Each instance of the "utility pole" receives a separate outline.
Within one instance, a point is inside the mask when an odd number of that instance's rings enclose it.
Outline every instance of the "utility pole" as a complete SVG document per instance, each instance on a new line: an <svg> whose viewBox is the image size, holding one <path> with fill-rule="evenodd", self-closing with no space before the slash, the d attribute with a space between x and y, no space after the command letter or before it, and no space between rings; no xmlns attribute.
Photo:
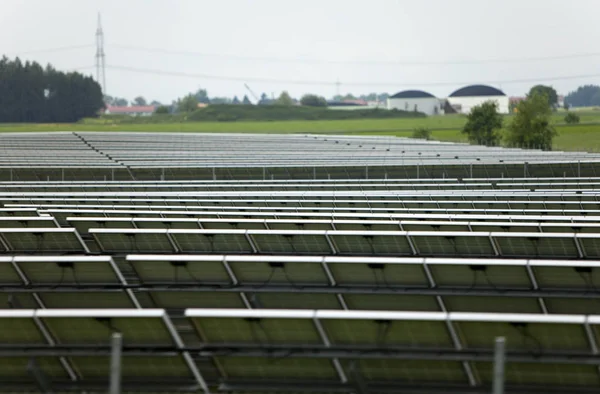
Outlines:
<svg viewBox="0 0 600 394"><path fill-rule="evenodd" d="M102 90L104 95L108 94L107 93L106 81L105 66L104 37L103 31L101 23L101 16L98 12L98 17L96 35L96 54L95 58L96 72L96 79L99 84L101 84Z"/></svg>

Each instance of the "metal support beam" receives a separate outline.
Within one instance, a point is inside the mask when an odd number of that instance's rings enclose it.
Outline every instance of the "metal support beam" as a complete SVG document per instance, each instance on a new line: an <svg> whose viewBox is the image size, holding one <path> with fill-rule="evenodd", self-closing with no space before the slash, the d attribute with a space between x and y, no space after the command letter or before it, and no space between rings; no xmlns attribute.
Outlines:
<svg viewBox="0 0 600 394"><path fill-rule="evenodd" d="M110 377L109 394L121 394L122 358L122 334L117 332L112 334L111 343L110 373Z"/></svg>
<svg viewBox="0 0 600 394"><path fill-rule="evenodd" d="M34 317L34 322L37 328L39 329L48 345L52 346L56 346L56 341L43 321L37 317ZM59 361L64 370L65 370L71 381L77 381L78 377L70 361L64 357L60 357ZM31 282L28 277L13 257L11 264L13 268L23 283L21 285L29 286ZM39 309L46 309L45 305L38 293L34 292L32 295Z"/></svg>
<svg viewBox="0 0 600 394"><path fill-rule="evenodd" d="M539 287L537 279L533 270L529 264L529 261L527 262L526 271L529 279L533 288L533 291L539 291ZM548 314L548 311L546 303L543 297L539 296L541 297L537 297L538 305L539 303L540 308L544 314Z"/></svg>
<svg viewBox="0 0 600 394"><path fill-rule="evenodd" d="M235 286L239 285L239 281L235 273L229 264L226 258L224 258L222 262L222 264L230 279L232 284ZM246 308L251 309L252 309L252 306L248 299L248 298L245 292L239 292L240 299L241 299Z"/></svg>
<svg viewBox="0 0 600 394"><path fill-rule="evenodd" d="M492 394L504 394L505 368L505 360L506 356L505 351L505 337L497 337L495 341L494 355L493 374L493 387Z"/></svg>
<svg viewBox="0 0 600 394"><path fill-rule="evenodd" d="M197 292L238 293L242 292L255 293L292 293L315 294L337 294L398 295L447 296L522 298L541 298L590 299L600 299L600 292L592 292L585 288L577 289L532 289L496 287L492 288L471 288L467 286L443 287L419 287L391 284L385 287L367 286L356 284L350 284L338 285L335 281L331 282L332 276L326 263L324 269L330 281L328 285L318 284L295 287L286 283L276 283L265 286L258 284L241 284L233 285L227 282L221 284L197 282L177 282L130 284L115 283L97 284L81 283L77 285L72 283L54 284L50 283L38 284L30 284L26 287L19 284L4 285L0 286L0 293L24 294L35 293L71 293L76 291L80 293L100 292L109 293L121 292L130 289L140 293L147 292L183 292L192 291Z"/></svg>
<svg viewBox="0 0 600 394"><path fill-rule="evenodd" d="M182 350L182 356L190 371L193 376L198 384L200 389L206 394L210 394L210 390L201 372L188 351L184 350L185 347L183 341L180 336L176 329L171 320L168 316L163 316L163 321L172 338L178 349Z"/></svg>
<svg viewBox="0 0 600 394"><path fill-rule="evenodd" d="M349 384L336 384L320 381L311 381L297 379L292 381L275 381L253 380L228 379L221 382L218 387L219 392L230 393L280 393L284 392L297 393L356 393L356 388ZM462 384L452 383L438 384L432 383L404 384L396 382L374 381L369 381L365 388L371 393L394 394L489 394L489 387L481 387L471 388ZM551 386L543 385L516 385L508 387L511 394L597 394L597 387L581 385L563 386Z"/></svg>
<svg viewBox="0 0 600 394"><path fill-rule="evenodd" d="M27 369L28 373L32 376L35 381L37 386L41 393L46 394L51 394L52 392L51 388L51 384L44 372L40 369L38 364L35 358L31 358L27 365Z"/></svg>
<svg viewBox="0 0 600 394"><path fill-rule="evenodd" d="M127 345L122 347L122 356L133 357L174 357L188 354L196 377L196 366L193 360L203 360L209 357L230 357L263 358L271 360L280 358L361 359L409 360L467 362L494 362L494 349L466 349L458 350L447 347L433 348L401 347L395 346L333 345L329 347L322 344L301 345L295 344L245 344L227 343L181 347L177 345L161 346L147 345L131 346ZM106 357L111 355L110 345L56 345L52 346L43 344L18 346L4 345L0 346L0 357L7 358L38 357ZM518 351L505 352L505 362L536 364L558 364L600 366L600 357L584 349L574 352L561 351L540 353L534 350Z"/></svg>
<svg viewBox="0 0 600 394"><path fill-rule="evenodd" d="M313 319L313 323L319 334L323 343L327 348L331 347L331 342L327 334L320 321L317 318ZM337 373L341 383L347 383L348 379L344 370L338 358L333 358L332 363Z"/></svg>
<svg viewBox="0 0 600 394"><path fill-rule="evenodd" d="M131 288L127 288L128 283L115 261L111 257L109 264L113 270L115 274L119 280L123 285L126 288L125 291L132 302L137 309L143 309L139 301Z"/></svg>
<svg viewBox="0 0 600 394"><path fill-rule="evenodd" d="M334 276L324 258L321 262L321 265L328 279L330 287L333 288L338 285L337 284L337 283ZM349 309L346 301L344 295L340 292L336 292L336 296L340 305L342 309L347 310Z"/></svg>
<svg viewBox="0 0 600 394"><path fill-rule="evenodd" d="M445 322L448 332L452 340L454 346L457 351L460 351L464 349L461 339L457 333L453 323L448 318ZM469 382L469 385L473 387L477 385L477 381L471 365L467 360L462 362L463 369L467 378ZM433 275L427 264L422 264L423 268L431 288L437 288L437 284ZM442 312L449 312L442 297L438 295L436 297L436 301L439 307Z"/></svg>

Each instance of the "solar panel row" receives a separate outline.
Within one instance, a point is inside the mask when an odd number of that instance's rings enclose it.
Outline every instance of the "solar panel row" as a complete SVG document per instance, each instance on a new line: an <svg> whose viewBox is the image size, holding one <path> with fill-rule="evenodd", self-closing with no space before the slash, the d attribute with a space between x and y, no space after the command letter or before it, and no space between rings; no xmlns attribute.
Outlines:
<svg viewBox="0 0 600 394"><path fill-rule="evenodd" d="M598 155L480 147L404 139L327 136L230 135L227 140L213 134L61 133L0 136L7 149L0 160L0 392L32 392L43 386L54 392L95 392L107 389L111 333L123 334L123 391L131 392L329 393L333 392L486 393L491 383L494 337L507 338L506 386L510 393L596 393L600 385L600 289L600 256ZM46 154L34 153L41 144Z"/></svg>
<svg viewBox="0 0 600 394"><path fill-rule="evenodd" d="M220 134L172 134L122 133L108 137L103 133L60 133L2 134L2 145L9 147L0 158L0 181L54 181L77 180L119 181L168 179L172 180L305 179L361 179L416 178L557 177L575 176L594 177L599 175L596 170L600 156L596 154L569 152L548 152L531 149L512 149L474 146L465 144L439 143L405 138L290 135L242 135L228 134L225 140Z"/></svg>
<svg viewBox="0 0 600 394"><path fill-rule="evenodd" d="M316 310L312 311L187 309L183 316L203 342L185 345L168 314L160 309L24 310L0 312L0 336L2 344L17 345L13 350L5 349L0 353L4 383L9 387L28 381L19 368L25 366L24 359L33 356L40 369L53 379L67 381L70 371L90 379L90 390L98 386L103 373L100 367L107 359L110 350L104 339L111 332L122 332L124 340L124 375L126 384L136 388L155 386L155 390L174 382L207 391L207 384L198 367L206 357L218 360L218 372L225 372L230 380L220 383L221 388L238 385L237 380L250 377L261 380L278 379L302 386L316 383L326 391L328 386L335 386L340 378L347 382L351 376L345 372L358 364L368 378L389 385L400 391L424 378L444 380L450 389L462 379L461 361L471 362L483 382L490 382L491 343L495 334L503 334L511 344L508 351L509 377L522 385L576 383L582 387L598 385L597 366L600 362L597 356L589 354L589 341L598 341L596 331L600 323L600 315L482 314L431 312L373 312ZM464 349L456 350L446 328L447 323L454 324L463 339ZM51 333L55 339L53 344L48 343L45 333ZM402 377L407 382L398 386L394 380ZM531 361L536 361L535 374L531 369ZM576 366L584 361L588 365Z"/></svg>

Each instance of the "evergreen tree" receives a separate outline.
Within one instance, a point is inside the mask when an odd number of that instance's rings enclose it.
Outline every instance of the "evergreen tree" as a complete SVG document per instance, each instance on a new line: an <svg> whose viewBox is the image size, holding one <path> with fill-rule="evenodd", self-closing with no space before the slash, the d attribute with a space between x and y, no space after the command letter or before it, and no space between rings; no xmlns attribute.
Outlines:
<svg viewBox="0 0 600 394"><path fill-rule="evenodd" d="M68 123L77 121L83 118L96 116L99 110L105 107L104 97L99 84L90 77L75 72L67 73L59 72L49 65L45 68L35 62L28 62L22 63L20 59L11 60L4 56L0 61L0 122L29 122L33 123L42 122Z"/></svg>

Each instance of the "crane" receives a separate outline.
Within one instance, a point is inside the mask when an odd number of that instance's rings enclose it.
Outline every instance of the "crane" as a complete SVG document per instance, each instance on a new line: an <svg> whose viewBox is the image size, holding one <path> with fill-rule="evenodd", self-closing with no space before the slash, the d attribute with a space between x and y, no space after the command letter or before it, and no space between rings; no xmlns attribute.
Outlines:
<svg viewBox="0 0 600 394"><path fill-rule="evenodd" d="M245 87L251 95L256 101L257 106L260 102L260 100L257 96L246 83L244 85Z"/></svg>

